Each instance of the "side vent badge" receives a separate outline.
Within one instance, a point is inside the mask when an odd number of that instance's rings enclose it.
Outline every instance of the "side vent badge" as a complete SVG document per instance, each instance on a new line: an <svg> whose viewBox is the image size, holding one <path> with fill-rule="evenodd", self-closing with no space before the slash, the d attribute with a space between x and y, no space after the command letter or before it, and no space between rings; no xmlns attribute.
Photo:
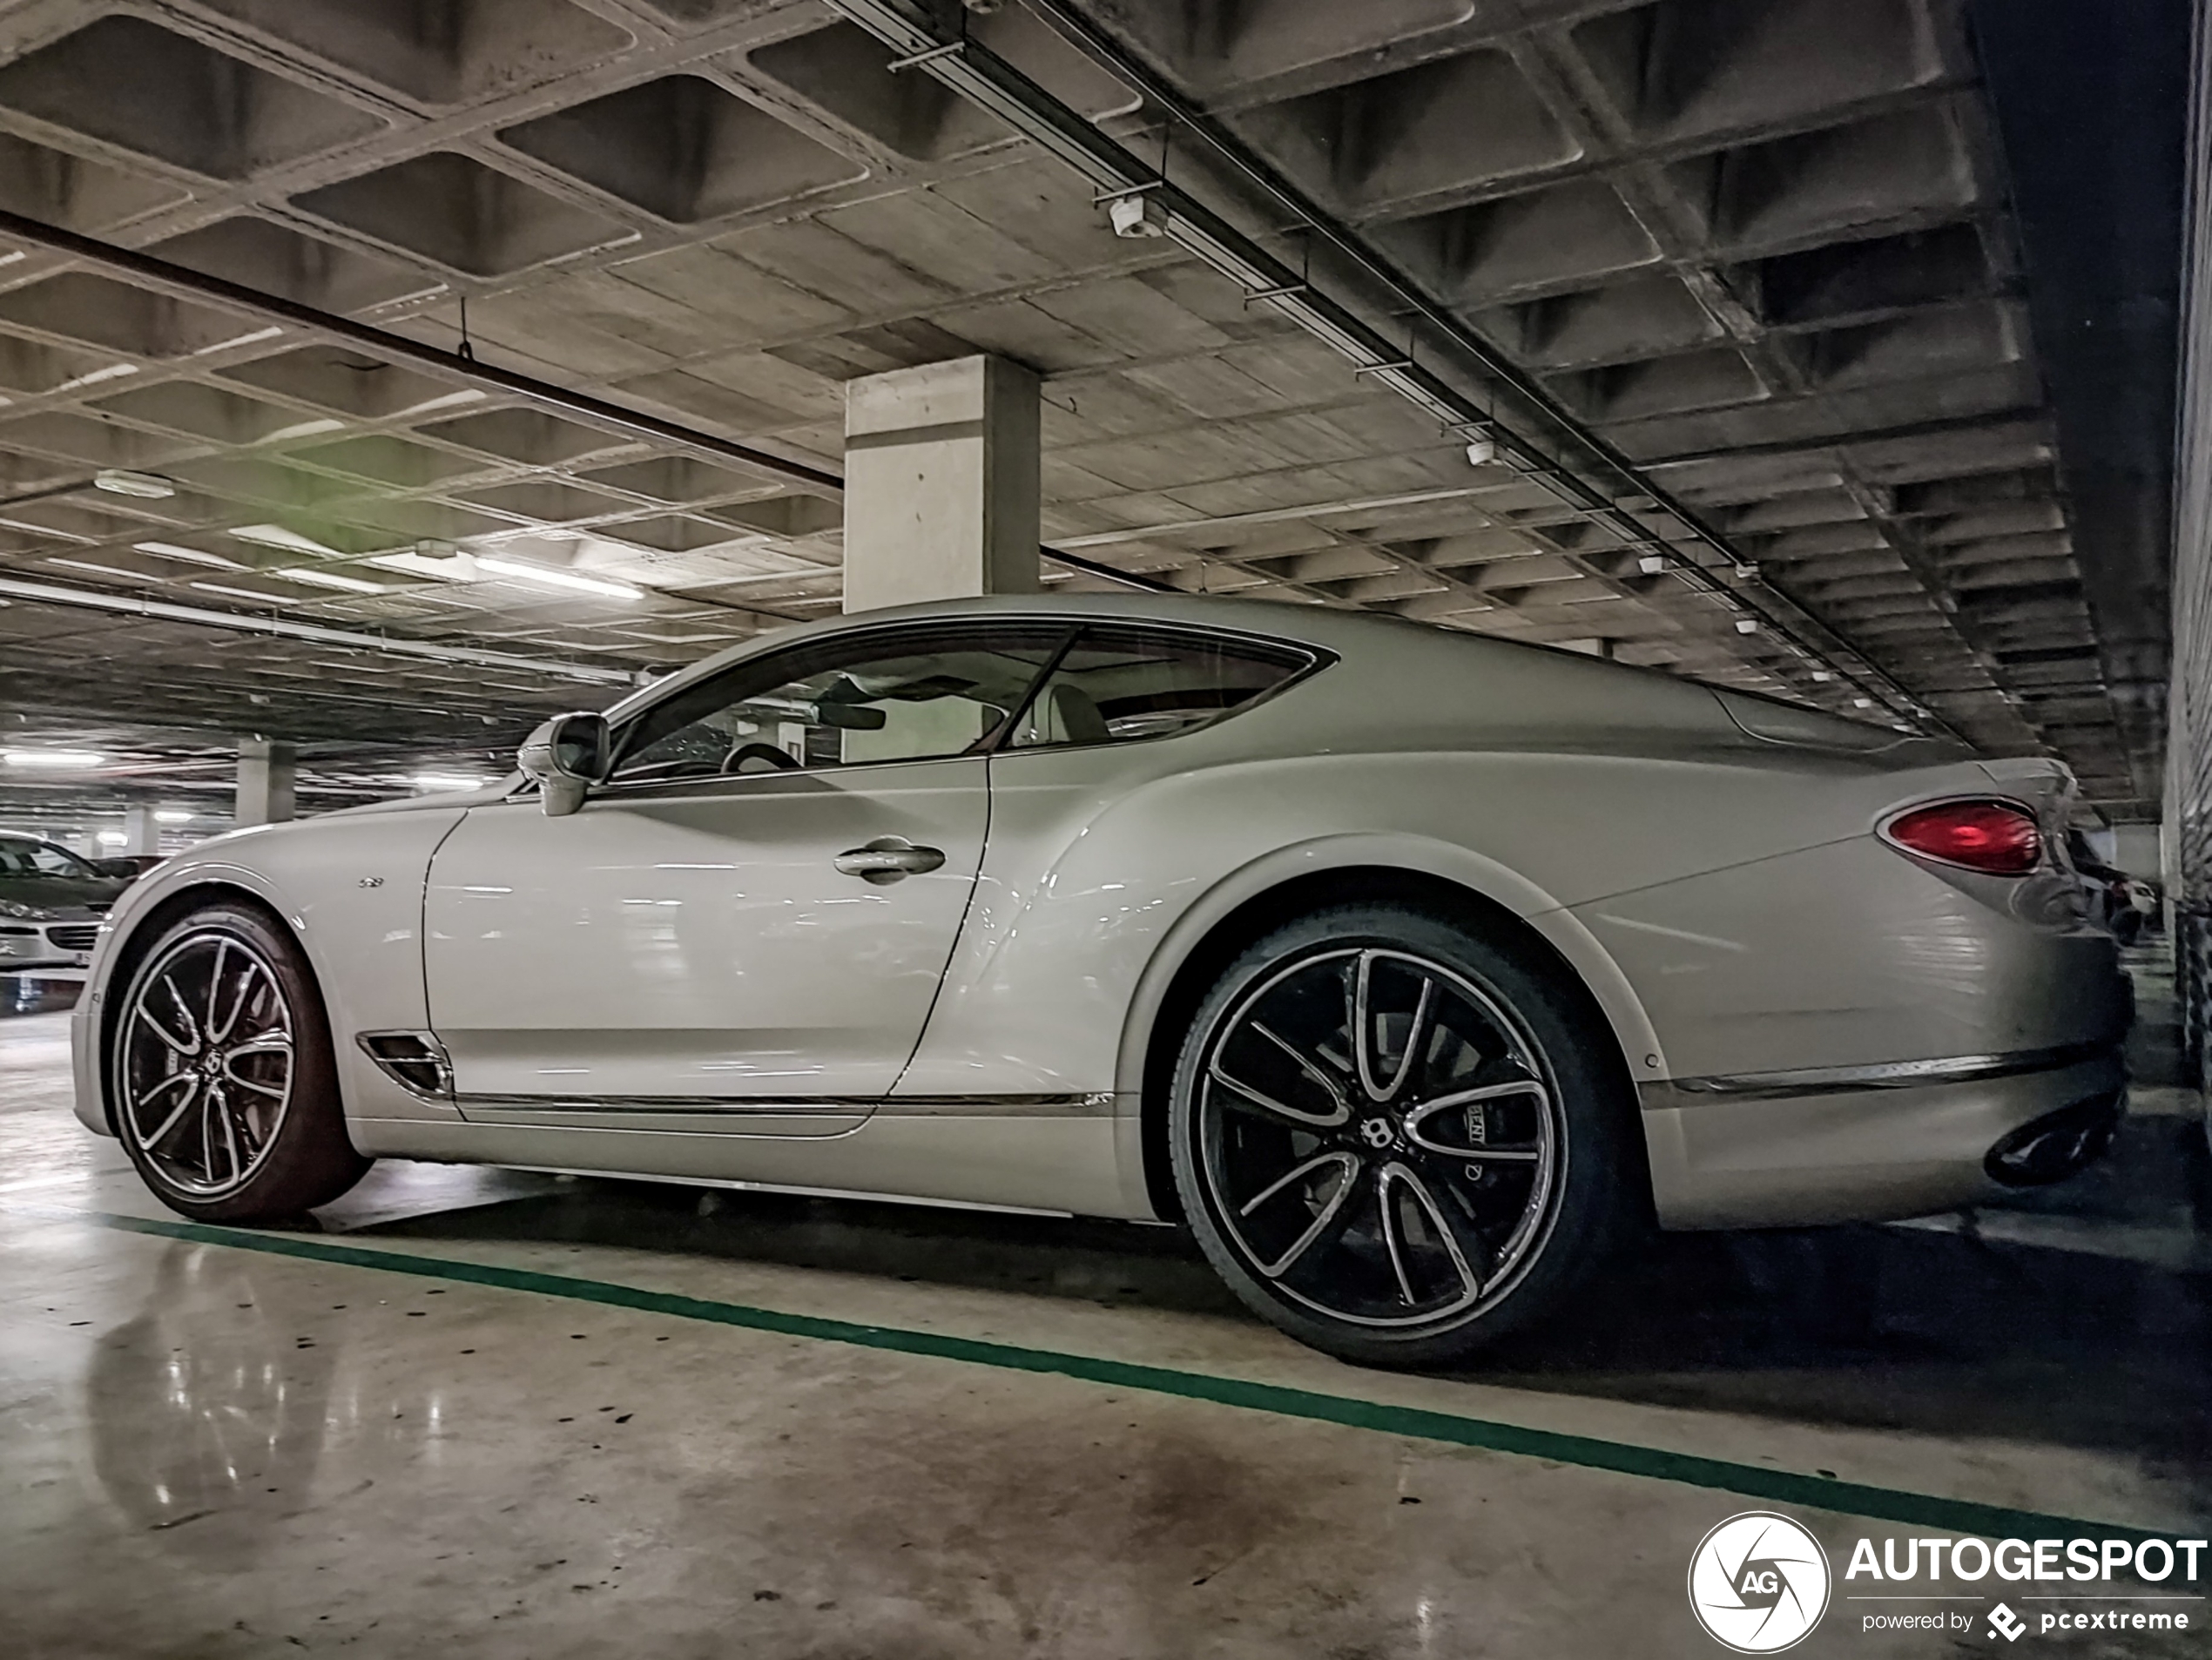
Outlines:
<svg viewBox="0 0 2212 1660"><path fill-rule="evenodd" d="M419 1098L449 1103L453 1094L452 1073L448 1056L435 1034L421 1031L362 1032L356 1036L360 1047L386 1074Z"/></svg>

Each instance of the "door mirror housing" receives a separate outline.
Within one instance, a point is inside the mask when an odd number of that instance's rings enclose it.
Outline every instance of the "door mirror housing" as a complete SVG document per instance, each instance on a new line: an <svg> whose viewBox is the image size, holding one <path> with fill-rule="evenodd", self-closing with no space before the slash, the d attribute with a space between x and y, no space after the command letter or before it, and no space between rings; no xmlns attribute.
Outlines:
<svg viewBox="0 0 2212 1660"><path fill-rule="evenodd" d="M538 727L521 746L517 759L522 771L539 784L543 810L549 816L563 816L578 811L592 785L604 781L613 765L610 728L604 715L585 711L559 715Z"/></svg>

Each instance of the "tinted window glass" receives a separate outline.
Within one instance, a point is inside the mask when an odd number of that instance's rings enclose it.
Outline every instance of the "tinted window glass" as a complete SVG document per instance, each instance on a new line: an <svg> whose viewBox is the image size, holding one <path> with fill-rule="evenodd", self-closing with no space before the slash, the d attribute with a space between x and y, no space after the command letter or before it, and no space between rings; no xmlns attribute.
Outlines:
<svg viewBox="0 0 2212 1660"><path fill-rule="evenodd" d="M1063 626L1025 625L887 633L824 641L739 665L650 710L624 732L613 781L638 783L954 756L979 748L1009 717L1069 632Z"/></svg>
<svg viewBox="0 0 2212 1660"><path fill-rule="evenodd" d="M98 874L87 864L63 848L27 838L0 837L0 875L41 875L83 879L95 877Z"/></svg>
<svg viewBox="0 0 2212 1660"><path fill-rule="evenodd" d="M1142 627L1094 626L1085 628L1029 704L1008 741L1013 747L1106 743L1155 737L1192 730L1251 702L1311 665L1312 659L1303 653L1257 643Z"/></svg>

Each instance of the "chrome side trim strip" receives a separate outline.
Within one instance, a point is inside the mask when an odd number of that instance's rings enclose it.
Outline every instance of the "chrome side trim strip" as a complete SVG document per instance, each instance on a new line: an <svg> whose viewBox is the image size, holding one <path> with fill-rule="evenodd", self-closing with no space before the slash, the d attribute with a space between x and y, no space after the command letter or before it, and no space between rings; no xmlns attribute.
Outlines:
<svg viewBox="0 0 2212 1660"><path fill-rule="evenodd" d="M649 1097L597 1097L470 1093L456 1098L462 1110L517 1110L588 1113L693 1113L722 1115L874 1114L893 1117L976 1117L1033 1115L1111 1117L1116 1098L1111 1092L1062 1095L1022 1094L873 1097L812 1097L761 1098L699 1096Z"/></svg>
<svg viewBox="0 0 2212 1660"><path fill-rule="evenodd" d="M1863 1065L1683 1078L1645 1085L1646 1106L1696 1103L1673 1099L1677 1097L1786 1098L1979 1081L2061 1069L2120 1052L2117 1040L1993 1054L1973 1055Z"/></svg>

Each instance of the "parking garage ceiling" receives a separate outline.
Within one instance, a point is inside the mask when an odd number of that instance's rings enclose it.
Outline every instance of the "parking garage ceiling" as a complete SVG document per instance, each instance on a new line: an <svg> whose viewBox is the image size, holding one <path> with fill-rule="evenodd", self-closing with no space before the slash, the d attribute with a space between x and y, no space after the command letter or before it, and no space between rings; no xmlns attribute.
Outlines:
<svg viewBox="0 0 2212 1660"><path fill-rule="evenodd" d="M0 739L99 746L129 790L208 774L239 732L309 746L308 806L391 792L421 758L506 746L531 721L838 603L842 383L856 375L986 350L1044 376L1046 540L1073 561L1179 589L1374 609L1447 627L1569 646L1853 712L1918 719L2000 754L2058 753L2114 818L2156 816L2165 658L2166 483L2183 53L2146 47L2185 7L1966 6L1951 0L1056 0L928 8L819 0L24 1L0 10L0 210L350 321L350 334L20 237L0 244ZM1473 465L1463 432L1170 237L1116 236L1091 183L928 61L896 67L884 12L1021 71L1038 118L1076 119L1216 213L1501 431L1498 457ZM651 418L642 428L518 388L518 375ZM166 497L98 489L102 469L173 480ZM2126 23L2136 79L2098 79ZM1049 581L1097 588L1111 577L1061 562Z"/></svg>

